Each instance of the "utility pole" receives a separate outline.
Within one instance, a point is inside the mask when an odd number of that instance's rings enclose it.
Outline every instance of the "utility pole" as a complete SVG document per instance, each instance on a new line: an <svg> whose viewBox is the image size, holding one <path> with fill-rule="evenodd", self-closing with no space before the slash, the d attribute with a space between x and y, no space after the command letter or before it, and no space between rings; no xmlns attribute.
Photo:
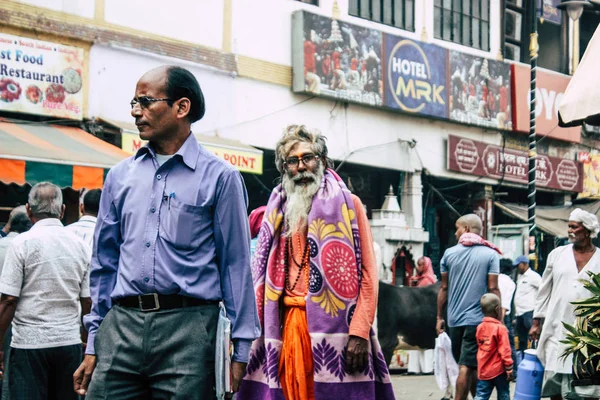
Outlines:
<svg viewBox="0 0 600 400"><path fill-rule="evenodd" d="M530 90L530 120L529 145L528 201L529 246L530 254L537 255L536 240L536 225L535 220L536 210L536 185L535 181L536 177L536 158L537 154L536 149L536 83L537 63L539 47L538 43L537 22L537 8L538 0L530 0L532 7L531 29L529 50L530 54L531 77Z"/></svg>

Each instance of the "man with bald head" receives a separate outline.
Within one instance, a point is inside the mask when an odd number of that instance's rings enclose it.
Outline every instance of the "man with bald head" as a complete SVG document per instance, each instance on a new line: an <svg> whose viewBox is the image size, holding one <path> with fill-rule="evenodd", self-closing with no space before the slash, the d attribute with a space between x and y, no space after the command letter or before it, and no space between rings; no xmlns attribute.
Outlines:
<svg viewBox="0 0 600 400"><path fill-rule="evenodd" d="M247 214L247 194L241 175L236 169L201 146L191 132L191 124L201 119L205 112L204 96L196 79L188 70L175 66L166 66L149 71L138 81L130 107L142 140L149 141L136 154L113 167L107 176L101 197L94 238L91 274L92 311L85 321L89 334L85 358L74 376L75 390L91 399L135 399L139 398L206 399L214 398L215 373L214 369L216 332L220 300L224 302L230 322L234 349L232 368L232 385L235 392L245 370L251 343L260 333L250 269L250 241Z"/></svg>
<svg viewBox="0 0 600 400"><path fill-rule="evenodd" d="M482 227L482 220L476 214L468 214L459 218L456 222L456 237L458 244L446 250L441 261L441 277L442 283L438 298L437 332L440 333L446 330L446 322L443 318L447 303L447 325L449 329L448 333L452 341L452 349L454 357L460 366L459 375L456 386L456 400L466 400L470 389L474 397L475 393L477 365L477 352L476 329L483 319L483 314L480 305L480 299L487 291L500 297L498 285L499 263L499 250L492 244L481 237Z"/></svg>
<svg viewBox="0 0 600 400"><path fill-rule="evenodd" d="M89 289L89 269L91 250L82 240L63 226L60 220L65 208L60 187L48 182L41 182L32 187L28 196L26 211L33 225L31 229L15 237L9 247L0 278L0 349L3 349L3 340L11 322L14 318L8 361L7 375L4 380L10 399L77 399L77 394L72 391L72 375L81 362L82 342L87 339L81 331L80 307L84 315L89 312L91 304Z"/></svg>

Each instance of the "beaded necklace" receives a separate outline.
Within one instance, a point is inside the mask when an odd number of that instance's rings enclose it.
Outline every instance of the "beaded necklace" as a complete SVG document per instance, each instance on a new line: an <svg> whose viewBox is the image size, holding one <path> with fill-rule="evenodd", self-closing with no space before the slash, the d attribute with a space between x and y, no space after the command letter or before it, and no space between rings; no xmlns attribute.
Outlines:
<svg viewBox="0 0 600 400"><path fill-rule="evenodd" d="M295 288L298 282L300 277L305 270L309 270L309 245L308 240L305 246L300 265L296 260L293 254L292 239L289 235L286 240L285 263L285 284L288 291L292 292ZM290 287L289 280L289 267L288 262L290 255L294 263L299 267L298 274L294 282L293 286ZM309 279L309 275L307 271L304 275L305 275L306 284L306 288L308 291ZM297 235L298 248L301 249L300 235Z"/></svg>

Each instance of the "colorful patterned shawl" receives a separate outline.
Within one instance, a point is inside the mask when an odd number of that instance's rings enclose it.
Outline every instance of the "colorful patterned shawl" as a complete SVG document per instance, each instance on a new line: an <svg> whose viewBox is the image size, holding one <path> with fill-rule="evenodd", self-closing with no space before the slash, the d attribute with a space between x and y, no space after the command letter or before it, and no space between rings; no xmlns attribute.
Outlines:
<svg viewBox="0 0 600 400"><path fill-rule="evenodd" d="M361 253L356 214L351 194L339 176L333 170L327 169L314 200L308 218L308 233L307 242L310 247L310 270L309 289L306 299L306 310L314 363L315 400L336 399L394 399L389 373L378 341L372 330L370 344L368 365L362 372L348 375L345 369L345 349L348 339L349 326L357 302L361 277ZM250 399L265 400L283 399L278 373L281 344L281 298L284 288L285 262L285 237L283 233L283 220L286 196L279 185L271 195L259 235L257 247L252 262L252 272L263 335L253 342L246 374L237 398L241 400Z"/></svg>

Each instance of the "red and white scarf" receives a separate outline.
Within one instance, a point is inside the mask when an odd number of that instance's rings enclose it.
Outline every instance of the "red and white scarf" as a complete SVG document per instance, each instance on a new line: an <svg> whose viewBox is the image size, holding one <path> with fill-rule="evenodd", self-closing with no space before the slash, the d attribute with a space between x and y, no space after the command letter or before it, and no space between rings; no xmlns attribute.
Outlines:
<svg viewBox="0 0 600 400"><path fill-rule="evenodd" d="M492 243L484 239L480 236L474 233L467 232L461 235L459 242L461 244L468 247L476 245L483 245L495 250L498 254L503 255L500 249Z"/></svg>

